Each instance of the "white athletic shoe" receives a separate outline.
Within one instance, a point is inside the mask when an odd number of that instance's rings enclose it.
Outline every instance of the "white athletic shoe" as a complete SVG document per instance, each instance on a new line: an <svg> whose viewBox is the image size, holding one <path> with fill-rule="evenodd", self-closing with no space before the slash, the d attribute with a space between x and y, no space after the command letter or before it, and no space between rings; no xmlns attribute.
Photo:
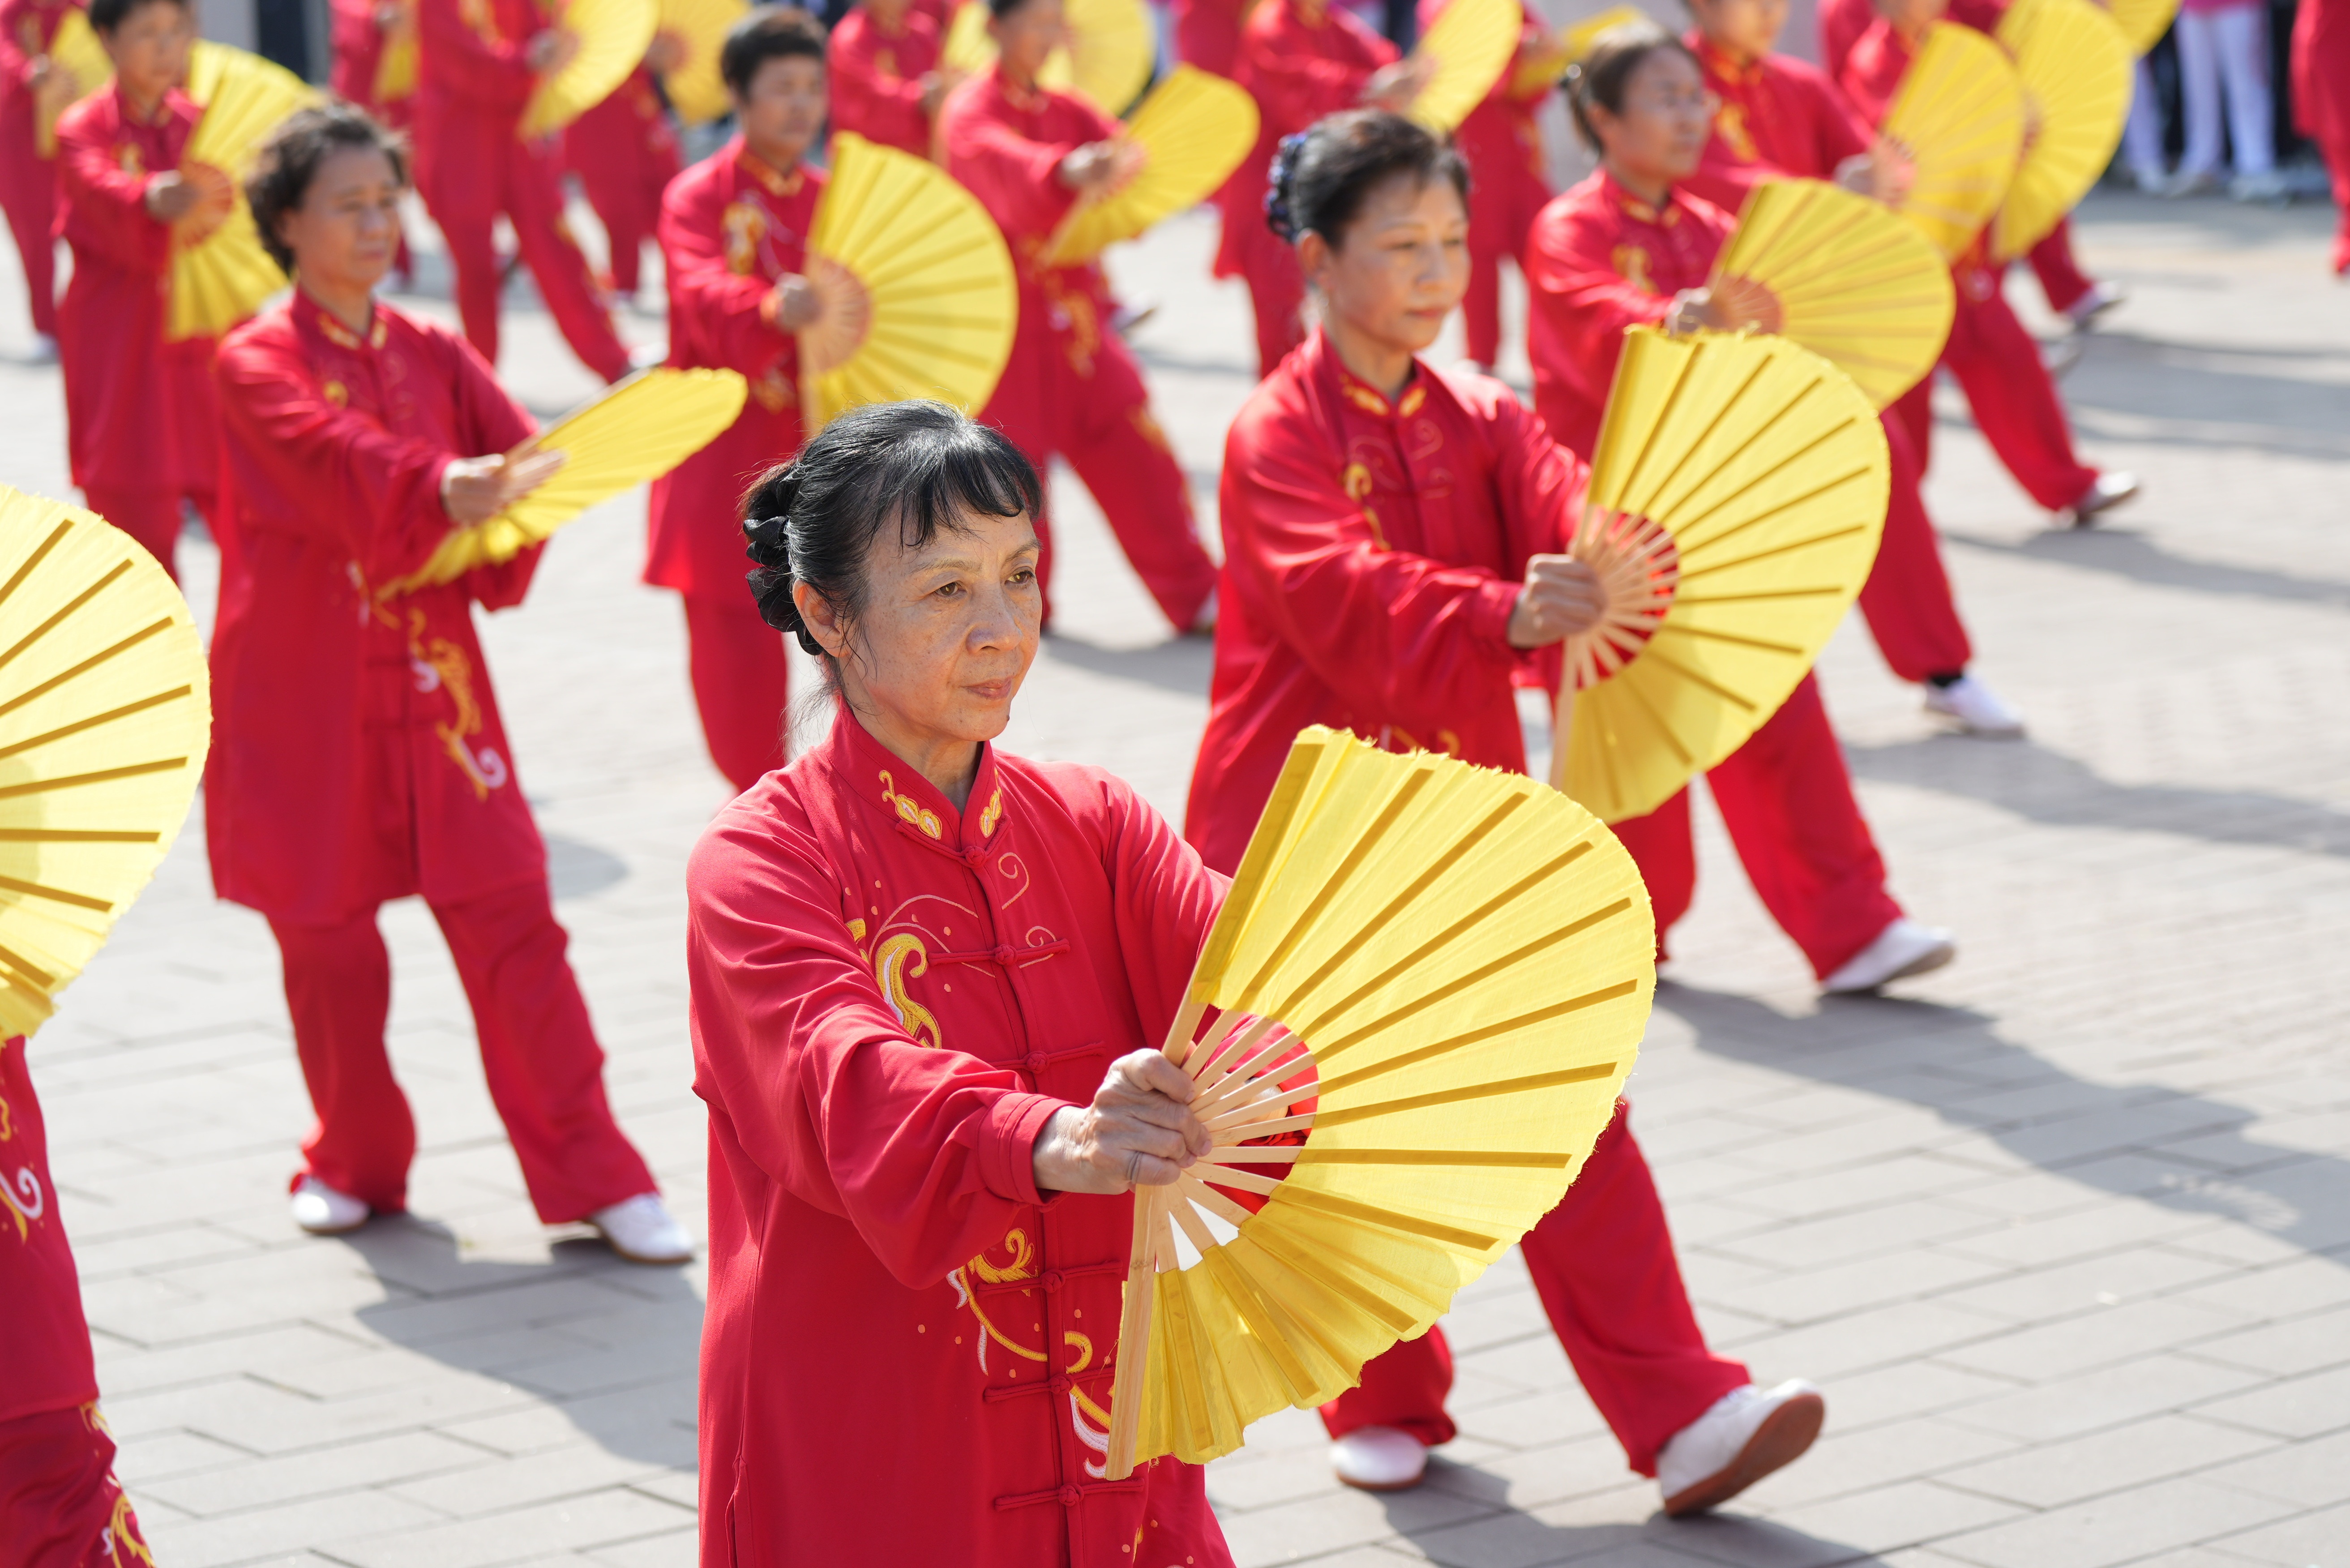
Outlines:
<svg viewBox="0 0 2350 1568"><path fill-rule="evenodd" d="M692 1261L696 1249L691 1238L669 1212L658 1193L647 1192L595 1211L588 1220L617 1254L631 1263L658 1266L681 1264Z"/></svg>
<svg viewBox="0 0 2350 1568"><path fill-rule="evenodd" d="M2067 307L2065 313L2077 331L2089 331L2098 317L2125 301L2127 293L2120 286L2110 282L2099 281L2095 283L2089 291Z"/></svg>
<svg viewBox="0 0 2350 1568"><path fill-rule="evenodd" d="M1750 1383L1723 1396L1701 1417L1670 1438L1659 1453L1657 1476L1668 1516L1679 1517L1713 1509L1801 1455L1814 1443L1824 1421L1825 1401L1816 1388L1802 1379L1792 1379L1766 1391Z"/></svg>
<svg viewBox="0 0 2350 1568"><path fill-rule="evenodd" d="M1970 674L1963 674L1945 687L1928 682L1923 691L1926 711L1955 721L1965 732L1989 738L2019 738L2025 732L2022 714L1985 682Z"/></svg>
<svg viewBox="0 0 2350 1568"><path fill-rule="evenodd" d="M2107 471L2101 473L2081 498L2054 515L2059 526L2080 527L2091 526L2101 514L2134 498L2138 493L2139 484L2134 474L2120 471Z"/></svg>
<svg viewBox="0 0 2350 1568"><path fill-rule="evenodd" d="M295 1188L290 1199L291 1215L296 1226L311 1234L328 1235L348 1232L366 1223L372 1211L365 1201L335 1189L311 1176L304 1176Z"/></svg>
<svg viewBox="0 0 2350 1568"><path fill-rule="evenodd" d="M1416 1437L1399 1428L1375 1425L1354 1429L1332 1443L1331 1459L1336 1476L1345 1484L1365 1490L1378 1492L1405 1490L1417 1486L1424 1476L1428 1450Z"/></svg>
<svg viewBox="0 0 2350 1568"><path fill-rule="evenodd" d="M1829 994L1848 994L1872 992L1893 981L1920 974L1945 966L1956 956L1954 934L1902 916L1892 920L1871 943L1822 982L1823 991Z"/></svg>

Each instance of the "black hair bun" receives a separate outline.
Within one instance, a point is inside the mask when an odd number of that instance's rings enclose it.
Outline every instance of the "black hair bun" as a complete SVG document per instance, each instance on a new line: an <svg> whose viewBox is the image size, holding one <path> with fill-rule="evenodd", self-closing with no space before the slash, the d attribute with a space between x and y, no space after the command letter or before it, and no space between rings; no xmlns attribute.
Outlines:
<svg viewBox="0 0 2350 1568"><path fill-rule="evenodd" d="M813 658L823 652L802 619L793 590L795 580L791 563L790 516L787 510L776 514L744 518L741 528L746 542L745 556L755 566L745 576L763 621L775 630L794 636L803 650ZM787 471L757 499L787 504L796 496L797 478Z"/></svg>
<svg viewBox="0 0 2350 1568"><path fill-rule="evenodd" d="M1263 211L1268 228L1284 243L1295 243L1301 231L1293 212L1292 194L1297 163L1307 142L1307 134L1302 130L1281 138L1269 170L1267 191L1263 198Z"/></svg>

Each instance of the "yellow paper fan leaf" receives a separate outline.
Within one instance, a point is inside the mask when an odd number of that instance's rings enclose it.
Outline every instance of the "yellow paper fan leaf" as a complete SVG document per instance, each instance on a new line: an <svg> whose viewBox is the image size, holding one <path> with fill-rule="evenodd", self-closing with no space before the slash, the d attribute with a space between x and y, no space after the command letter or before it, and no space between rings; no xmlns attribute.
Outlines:
<svg viewBox="0 0 2350 1568"><path fill-rule="evenodd" d="M672 35L686 49L682 64L661 77L665 95L681 119L688 125L705 123L727 114L733 105L719 68L721 52L727 34L751 9L745 0L660 0L658 32Z"/></svg>
<svg viewBox="0 0 2350 1568"><path fill-rule="evenodd" d="M1618 5L1596 16L1559 29L1551 38L1548 47L1522 59L1513 72L1513 93L1525 98L1554 85L1566 67L1583 58L1604 34L1617 27L1648 20L1645 12L1631 5Z"/></svg>
<svg viewBox="0 0 2350 1568"><path fill-rule="evenodd" d="M2106 7L2120 30L2133 57L2142 57L2151 50L2171 26L2178 8L2178 0L2106 0Z"/></svg>
<svg viewBox="0 0 2350 1568"><path fill-rule="evenodd" d="M1115 116L1129 106L1149 82L1156 57L1156 33L1140 0L1066 0L1065 14L1067 45L1049 55L1036 79L1044 87L1080 92L1103 110ZM966 0L952 15L942 47L942 59L949 67L961 72L973 72L994 60L997 49L986 28L989 13L983 0Z"/></svg>
<svg viewBox="0 0 2350 1568"><path fill-rule="evenodd" d="M408 0L400 6L400 18L385 36L370 90L375 103L387 106L404 100L413 95L418 82L420 59L415 0Z"/></svg>
<svg viewBox="0 0 2350 1568"><path fill-rule="evenodd" d="M1997 36L2013 56L2031 106L2030 130L2018 171L1991 226L1991 254L2002 261L2022 254L2046 236L2089 191L2114 156L2128 109L2135 71L2127 44L2113 17L2089 0L2016 0L2001 20Z"/></svg>
<svg viewBox="0 0 2350 1568"><path fill-rule="evenodd" d="M985 405L1008 358L1019 308L1011 255L995 223L974 196L937 165L845 132L833 139L835 162L811 225L804 272L823 302L823 317L798 336L804 426L811 436L842 410L865 403L935 398L973 413Z"/></svg>
<svg viewBox="0 0 2350 1568"><path fill-rule="evenodd" d="M453 531L414 578L392 587L392 593L452 581L473 567L503 564L597 504L670 471L732 426L748 397L743 376L731 369L655 368L629 377L515 450L515 458L533 452L561 451L567 461L552 479L484 524Z"/></svg>
<svg viewBox="0 0 2350 1568"><path fill-rule="evenodd" d="M1517 0L1450 0L1415 46L1415 56L1433 63L1432 72L1409 109L1409 117L1433 130L1451 131L1486 98L1514 54L1523 28L1523 13Z"/></svg>
<svg viewBox="0 0 2350 1568"><path fill-rule="evenodd" d="M522 138L532 139L562 130L610 96L640 64L660 20L657 0L567 0L555 26L577 40L575 53L562 66L543 78L526 105L518 128Z"/></svg>
<svg viewBox="0 0 2350 1568"><path fill-rule="evenodd" d="M1075 206L1055 236L1047 258L1055 265L1076 265L1094 258L1110 244L1135 238L1169 215L1188 209L1214 192L1253 147L1261 120L1252 95L1228 79L1186 66L1180 66L1148 97L1123 133L1144 150L1148 160L1137 176L1108 198Z"/></svg>
<svg viewBox="0 0 2350 1568"><path fill-rule="evenodd" d="M1911 162L1915 178L1896 210L1916 225L1946 258L1955 259L1973 243L2006 195L2022 149L2026 106L2021 79L1999 46L1974 29L1939 21L1931 26L1899 88L1884 124L1883 134Z"/></svg>
<svg viewBox="0 0 2350 1568"><path fill-rule="evenodd" d="M121 914L151 879L183 822L203 768L210 734L209 685L203 649L184 600L161 565L130 537L84 510L0 486L0 1035L33 1033L50 1014L55 995L87 967Z"/></svg>
<svg viewBox="0 0 2350 1568"><path fill-rule="evenodd" d="M1240 1446L1248 1423L1284 1407L1319 1405L1358 1381L1363 1362L1430 1324L1471 1282L1559 1202L1606 1125L1638 1051L1653 992L1654 929L1647 893L1630 856L1591 815L1532 780L1425 753L1395 755L1318 726L1299 735L1201 954L1167 1050L1201 1085L1194 1103L1217 1148L1175 1186L1139 1192L1111 1413L1109 1477L1161 1453L1199 1464ZM1270 1147L1247 1141L1302 1130L1304 1144ZM1232 1200L1233 1190L1268 1199L1253 1214ZM1204 1040L1191 1041L1208 1008L1220 1010Z"/></svg>
<svg viewBox="0 0 2350 1568"><path fill-rule="evenodd" d="M1875 410L1856 386L1825 359L1782 337L1711 334L1679 339L1647 327L1628 332L1596 444L1587 511L1569 551L1601 571L1610 605L1600 628L1568 641L1553 781L1607 823L1646 815L1742 745L1798 685L1866 580L1881 535L1888 492L1887 448Z"/></svg>
<svg viewBox="0 0 2350 1568"><path fill-rule="evenodd" d="M1821 181L1767 181L1753 189L1708 283L1717 300L1742 314L1739 325L1779 334L1821 355L1846 373L1880 410L1897 400L1933 369L1942 351L1954 315L1954 291L1949 266L1917 230L1876 202Z"/></svg>
<svg viewBox="0 0 2350 1568"><path fill-rule="evenodd" d="M56 149L55 127L64 109L105 87L113 78L113 65L81 7L69 6L61 16L47 53L54 67L60 67L72 78L70 92L63 90L62 85L38 96L36 101L36 151L43 159L54 156Z"/></svg>
<svg viewBox="0 0 2350 1568"><path fill-rule="evenodd" d="M243 187L263 142L293 112L319 100L318 91L288 70L257 56L209 41L198 41L192 55L186 91L204 109L182 153L182 169L198 166L218 171L231 186L232 205L225 217L211 227L191 226L176 243L171 270L166 340L218 336L250 317L289 280L262 246Z"/></svg>

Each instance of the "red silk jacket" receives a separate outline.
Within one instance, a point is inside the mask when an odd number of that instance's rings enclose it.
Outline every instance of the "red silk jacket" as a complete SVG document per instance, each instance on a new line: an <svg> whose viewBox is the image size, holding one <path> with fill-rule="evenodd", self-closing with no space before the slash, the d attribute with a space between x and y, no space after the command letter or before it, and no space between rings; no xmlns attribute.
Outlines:
<svg viewBox="0 0 2350 1568"><path fill-rule="evenodd" d="M539 80L525 60L531 39L552 25L537 0L418 0L419 73L419 123L431 124L436 110L519 117Z"/></svg>
<svg viewBox="0 0 2350 1568"><path fill-rule="evenodd" d="M939 24L919 11L909 11L899 32L887 33L862 5L851 9L831 32L827 51L832 127L924 158L931 153L931 125L923 107L922 76L937 68L942 46Z"/></svg>
<svg viewBox="0 0 2350 1568"><path fill-rule="evenodd" d="M0 1391L0 1421L87 1405L99 1397L90 1337L81 1307L78 1276L58 1209L47 1148L45 1125L27 1068L26 1041L21 1037L0 1038L0 1334L5 1334L11 1371Z"/></svg>
<svg viewBox="0 0 2350 1568"><path fill-rule="evenodd" d="M1825 74L1804 62L1775 54L1742 67L1692 29L1686 40L1699 59L1707 87L1721 99L1699 171L1685 188L1734 215L1756 183L1788 177L1830 180L1844 160L1871 150L1872 133Z"/></svg>
<svg viewBox="0 0 2350 1568"><path fill-rule="evenodd" d="M1223 229L1216 269L1218 275L1232 275L1241 266L1242 245L1264 228L1263 210L1269 164L1282 137L1302 130L1327 114L1358 106L1361 89L1374 73L1400 57L1393 46L1345 8L1322 0L1258 0L1243 21L1234 78L1256 99L1262 118L1257 146L1222 187Z"/></svg>

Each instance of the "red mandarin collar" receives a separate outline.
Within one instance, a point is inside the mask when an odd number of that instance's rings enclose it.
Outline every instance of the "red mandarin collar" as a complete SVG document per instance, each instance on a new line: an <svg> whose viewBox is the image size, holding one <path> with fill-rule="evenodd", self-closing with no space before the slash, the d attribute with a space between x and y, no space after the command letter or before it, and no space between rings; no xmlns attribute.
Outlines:
<svg viewBox="0 0 2350 1568"><path fill-rule="evenodd" d="M735 143L734 157L736 167L771 195L783 200L796 195L804 186L806 178L804 168L796 164L787 172L779 172L753 151L743 138L737 137Z"/></svg>
<svg viewBox="0 0 2350 1568"><path fill-rule="evenodd" d="M297 288L294 296L298 319L307 319L316 331L332 344L349 350L380 349L388 338L388 324L385 314L380 306L371 306L370 323L364 341L325 307Z"/></svg>
<svg viewBox="0 0 2350 1568"><path fill-rule="evenodd" d="M996 755L992 744L982 742L980 762L965 809L959 811L920 771L877 742L845 702L836 706L833 728L826 744L827 763L839 792L857 797L895 823L901 835L972 865L984 857L1004 827L1005 804Z"/></svg>
<svg viewBox="0 0 2350 1568"><path fill-rule="evenodd" d="M1348 370L1325 334L1317 327L1315 340L1319 356L1333 370L1339 396L1357 410L1380 420L1407 418L1420 411L1427 402L1430 378L1425 367L1414 358L1412 378L1398 397L1392 400Z"/></svg>
<svg viewBox="0 0 2350 1568"><path fill-rule="evenodd" d="M1603 167L1599 173L1605 188L1620 210L1635 221L1660 227L1670 228L1681 220L1683 213L1678 189L1669 192L1666 202L1661 208L1652 205L1623 186Z"/></svg>
<svg viewBox="0 0 2350 1568"><path fill-rule="evenodd" d="M1703 71L1731 84L1741 87L1751 87L1762 81L1766 72L1762 60L1742 64L1714 44L1702 31L1693 28L1685 36L1685 41L1698 57Z"/></svg>

